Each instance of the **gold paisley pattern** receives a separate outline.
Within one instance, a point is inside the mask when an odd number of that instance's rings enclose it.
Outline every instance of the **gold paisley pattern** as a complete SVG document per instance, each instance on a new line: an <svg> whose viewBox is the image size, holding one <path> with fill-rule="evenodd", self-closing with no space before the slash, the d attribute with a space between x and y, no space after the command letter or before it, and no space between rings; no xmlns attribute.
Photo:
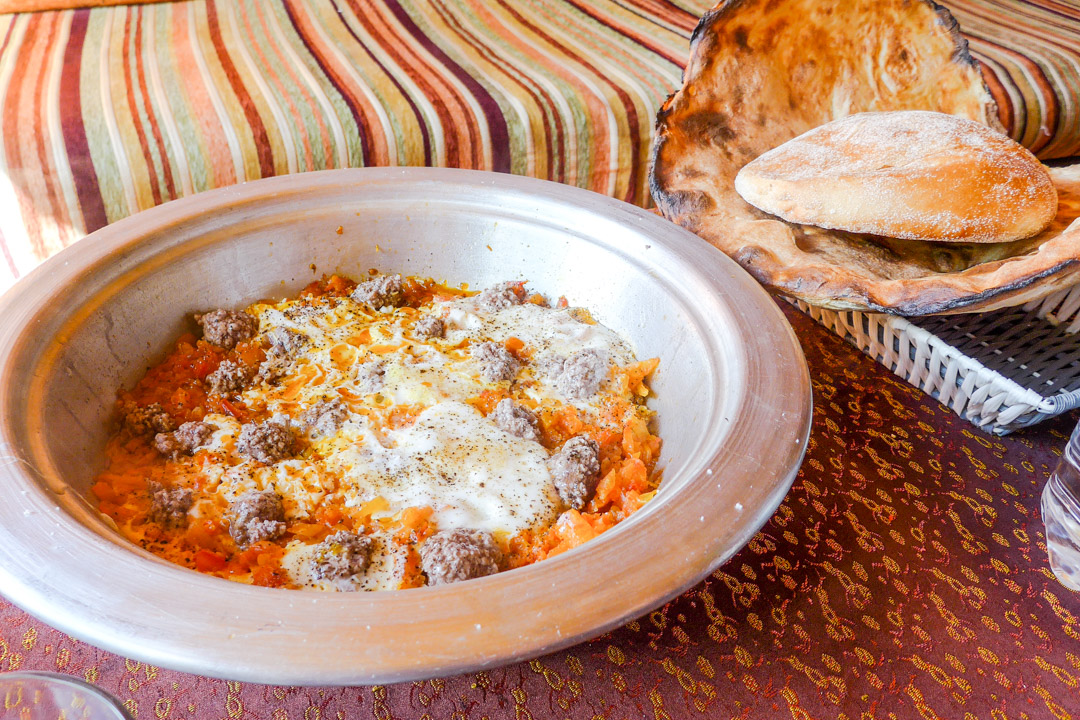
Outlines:
<svg viewBox="0 0 1080 720"><path fill-rule="evenodd" d="M988 437L790 308L784 308L802 340L813 378L815 417L806 462L778 513L742 552L685 595L618 630L559 653L482 673L384 687L348 688L293 688L228 682L164 670L100 651L40 623L0 601L0 671L26 669L57 671L80 677L118 696L136 719L238 718L282 720L334 720L349 718L656 718L954 718L959 719L1080 718L1080 595L1064 589L1049 572L1037 500L1076 417L1064 417L1006 438Z"/></svg>

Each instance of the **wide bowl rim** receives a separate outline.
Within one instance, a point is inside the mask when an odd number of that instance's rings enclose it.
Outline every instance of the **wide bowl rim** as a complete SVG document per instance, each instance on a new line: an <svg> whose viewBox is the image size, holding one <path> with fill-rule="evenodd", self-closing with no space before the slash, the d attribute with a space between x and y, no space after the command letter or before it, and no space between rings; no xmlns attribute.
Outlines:
<svg viewBox="0 0 1080 720"><path fill-rule="evenodd" d="M335 667L309 652L302 662L290 663L258 649L290 639L302 647L311 639L330 639L328 627L307 631L271 617L296 619L297 605L343 621L359 643L387 628L407 627L417 608L455 606L443 613L459 624L438 631L460 633L462 619L479 612L486 598L513 599L515 587L537 589L566 580L571 565L597 575L603 570L592 559L617 550L629 534L619 527L570 553L527 568L458 585L358 596L315 597L313 593L252 588L207 578L146 557L96 535L59 507L47 491L64 493L62 478L34 476L37 470L10 449L7 415L0 416L0 489L22 492L27 506L23 513L0 510L0 589L9 600L53 626L118 654L184 671L253 682L310 685L385 683L478 669L551 652L605 632L668 601L704 578L750 540L776 509L791 485L806 449L811 417L809 374L797 339L774 301L740 267L699 238L645 210L586 190L531 178L463 170L396 168L322 171L254 181L176 200L109 225L52 257L0 298L0 323L14 331L0 334L0 413L5 412L12 346L58 289L77 280L98 265L148 245L192 217L233 209L268 198L301 195L343 183L442 183L499 192L526 193L580 212L599 213L648 234L660 252L676 255L685 271L703 276L718 294L702 304L737 297L741 341L749 358L744 401L739 406L753 426L740 428L744 437L771 437L771 451L749 461L726 447L697 463L695 475L662 505L672 520L695 521L700 547L673 547L657 536L656 553L685 551L691 558L666 574L662 586L650 586L650 568L630 568L618 581L647 588L620 603L605 596L602 607L589 607L585 601L536 605L520 626L476 623L468 657L432 654L434 638L401 638L400 647L384 643L350 651L353 666ZM195 627L184 637L169 636L142 618L122 617L88 603L108 596L109 573L137 573L155 582L195 588L266 613L257 628L237 614L227 637L211 638L218 644L206 650L205 641L214 628ZM709 515L709 489L728 469L749 465L768 481L756 507L746 509L747 518L725 548L714 545L723 532ZM78 584L93 597L74 597L63 574L30 570L54 559L20 535L38 533L42 522L52 523L50 532L87 553L76 563L88 567ZM638 531L665 536L653 508L646 508ZM147 604L162 600L147 589ZM188 613L183 620L198 625L199 617ZM764 388L773 394L768 397L753 395Z"/></svg>

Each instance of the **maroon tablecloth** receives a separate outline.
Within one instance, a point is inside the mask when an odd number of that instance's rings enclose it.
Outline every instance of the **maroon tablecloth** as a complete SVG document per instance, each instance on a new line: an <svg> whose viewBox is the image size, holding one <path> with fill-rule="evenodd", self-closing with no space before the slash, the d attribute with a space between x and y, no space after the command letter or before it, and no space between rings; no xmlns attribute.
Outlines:
<svg viewBox="0 0 1080 720"><path fill-rule="evenodd" d="M691 592L621 629L559 653L477 674L383 687L295 688L226 682L144 665L89 647L0 601L0 670L29 669L57 671L81 677L118 696L136 718L254 718L322 720L341 718L728 718L1080 718L1080 596L1058 585L1047 566L1038 496L1076 417L1066 417L1006 438L988 437L788 307L808 358L814 389L814 424L805 465L778 513L743 551Z"/></svg>

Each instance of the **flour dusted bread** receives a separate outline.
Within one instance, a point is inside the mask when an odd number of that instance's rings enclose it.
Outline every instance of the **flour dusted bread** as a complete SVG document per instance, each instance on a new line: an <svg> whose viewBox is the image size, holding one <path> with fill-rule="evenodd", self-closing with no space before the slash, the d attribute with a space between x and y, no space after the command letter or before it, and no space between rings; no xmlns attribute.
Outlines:
<svg viewBox="0 0 1080 720"><path fill-rule="evenodd" d="M706 239L772 290L822 307L882 312L911 316L979 311L1024 304L1076 283L1080 277L1080 166L1049 169L1059 196L1057 216L1043 232L1026 239L1003 243L937 242L885 237L788 222L748 204L734 188L738 171L762 154L820 125L861 112L926 110L954 115L1000 130L995 103L951 15L931 0L741 0L722 2L705 14L693 35L682 87L659 110L650 180L653 197L664 216Z"/></svg>
<svg viewBox="0 0 1080 720"><path fill-rule="evenodd" d="M735 189L748 203L791 222L839 230L914 240L987 243L1016 241L1038 234L1050 224L1058 210L1057 192L1046 169L1025 147L981 123L942 113L924 111L864 112L821 125L767 152L743 167L735 177Z"/></svg>

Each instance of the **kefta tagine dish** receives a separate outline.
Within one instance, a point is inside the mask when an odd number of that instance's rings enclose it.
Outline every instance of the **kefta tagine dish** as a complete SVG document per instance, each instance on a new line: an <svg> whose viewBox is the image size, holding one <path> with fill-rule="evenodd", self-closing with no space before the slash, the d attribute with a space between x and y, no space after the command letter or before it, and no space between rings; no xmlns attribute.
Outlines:
<svg viewBox="0 0 1080 720"><path fill-rule="evenodd" d="M0 489L16 502L0 504L0 586L11 601L59 629L124 656L199 674L279 684L371 684L458 673L531 657L593 637L659 605L696 583L747 543L786 495L803 456L810 423L810 385L800 347L774 301L738 266L693 235L644 210L568 186L506 175L435 169L366 169L309 173L248 183L179 200L110 225L46 262L0 300L0 441L6 461L0 469ZM406 589L321 593L234 582L176 564L125 538L103 497L92 489L109 469L106 447L120 420L117 403L187 338L198 349L210 325L212 352L238 352L223 324L205 319L213 310L237 313L255 307L284 312L305 288L337 275L360 283L328 296L326 308L400 326L408 342L419 339L415 324L434 307L423 297L377 308L356 290L371 277L427 278L478 299L477 291L505 285L589 310L590 318L624 341L637 359L659 361L647 380L649 430L662 439L656 493L622 521L583 543L533 563L463 580ZM269 339L215 378L193 378L253 418L235 419L220 402L199 420L163 403L176 427L153 428L138 439L154 466L198 461L203 440L220 443L230 468L251 468L251 479L235 478L238 501L245 483L274 485L265 468L297 459L274 457L279 450L303 456L341 413L302 395L317 384L297 385L298 405L282 395L267 416L235 381L275 352ZM452 322L432 345L472 373L492 372L513 401L538 419L540 444L523 448L547 468L555 445L525 386L529 353L488 328L474 340L488 350L454 349ZM257 500L231 509L245 531L215 550L289 537L299 508L281 491L283 520ZM525 443L501 426L495 408L460 403L449 409L506 443ZM574 488L596 495L591 472L584 486L565 477L548 498L563 513L580 501ZM581 393L562 365L535 380L553 393ZM485 364L501 349L521 363L511 380ZM384 355L383 387L389 392L402 370L393 350ZM356 433L365 402L378 403L375 392L361 402L341 395ZM365 364L379 354L360 338L343 356ZM163 498L155 511L167 522L187 503ZM264 427L279 410L288 417L289 437ZM374 423L369 428L391 441L408 428ZM186 421L211 423L215 439L181 427ZM418 546L423 576L439 575ZM367 521L334 531L367 535ZM290 393L286 384L257 386L261 392ZM248 320L243 341L262 341ZM147 513L158 490L146 485ZM263 426L244 440L244 424ZM128 422L155 422L151 411ZM629 356L606 367L627 367ZM457 303L451 294L432 303Z"/></svg>

